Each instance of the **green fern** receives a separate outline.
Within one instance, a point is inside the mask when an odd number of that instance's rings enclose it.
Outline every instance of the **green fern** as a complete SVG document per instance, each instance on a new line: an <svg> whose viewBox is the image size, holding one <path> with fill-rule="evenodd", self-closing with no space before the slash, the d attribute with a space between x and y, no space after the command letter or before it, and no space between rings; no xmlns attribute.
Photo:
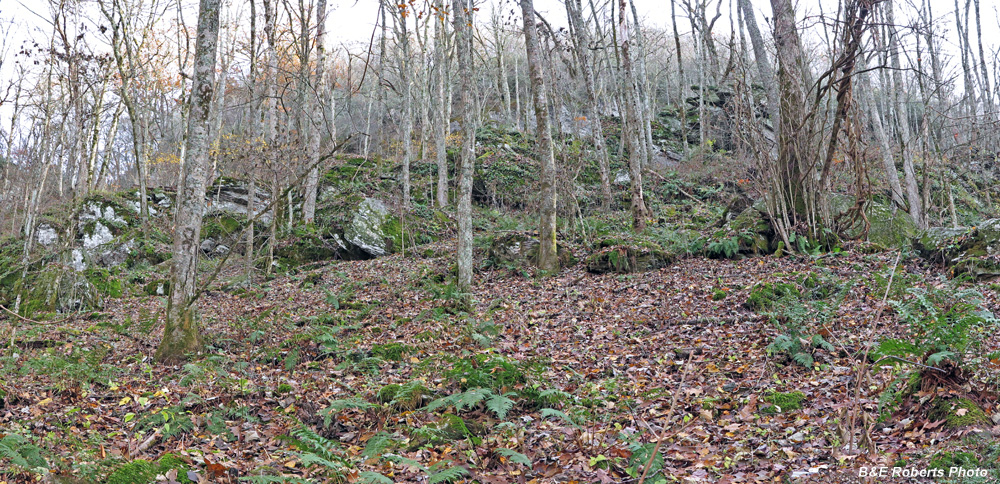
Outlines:
<svg viewBox="0 0 1000 484"><path fill-rule="evenodd" d="M368 441L361 455L366 459L381 457L385 452L386 449L395 443L395 441L390 434L383 432L379 432L372 436Z"/></svg>
<svg viewBox="0 0 1000 484"><path fill-rule="evenodd" d="M466 391L446 396L433 401L425 407L425 411L433 411L440 408L455 407L457 412L473 408L484 402L487 409L493 412L499 420L505 420L510 410L514 407L515 401L509 397L517 395L513 392L509 392L505 394L498 394L487 388L474 388Z"/></svg>
<svg viewBox="0 0 1000 484"><path fill-rule="evenodd" d="M531 460L525 455L511 449L503 448L497 448L494 452L504 457L509 461L513 463L520 464L530 467L532 466Z"/></svg>
<svg viewBox="0 0 1000 484"><path fill-rule="evenodd" d="M37 446L33 444L24 437L16 434L9 434L0 439L0 461L5 459L10 461L10 463L25 470L38 471L42 471L46 470L48 465L45 459L41 455L41 449Z"/></svg>
<svg viewBox="0 0 1000 484"><path fill-rule="evenodd" d="M428 479L428 484L435 484L439 483L452 482L464 476L469 474L469 471L463 467L457 466L445 467L449 464L444 461L440 461L427 469Z"/></svg>
<svg viewBox="0 0 1000 484"><path fill-rule="evenodd" d="M364 471L359 474L359 482L363 484L392 484L395 482L393 480L382 474L376 472L370 471Z"/></svg>
<svg viewBox="0 0 1000 484"><path fill-rule="evenodd" d="M540 414L543 419L550 417L556 417L570 424L577 429L581 429L581 426L571 417L567 414L559 410L550 408L545 408L540 411Z"/></svg>
<svg viewBox="0 0 1000 484"><path fill-rule="evenodd" d="M515 403L512 399L508 398L507 395L514 395L512 392L504 395L493 394L486 402L486 407L496 415L498 419L505 420L509 412L513 407Z"/></svg>
<svg viewBox="0 0 1000 484"><path fill-rule="evenodd" d="M314 481L296 477L286 476L247 476L239 478L240 481L249 482L253 484L269 484L273 483L294 484L314 484Z"/></svg>

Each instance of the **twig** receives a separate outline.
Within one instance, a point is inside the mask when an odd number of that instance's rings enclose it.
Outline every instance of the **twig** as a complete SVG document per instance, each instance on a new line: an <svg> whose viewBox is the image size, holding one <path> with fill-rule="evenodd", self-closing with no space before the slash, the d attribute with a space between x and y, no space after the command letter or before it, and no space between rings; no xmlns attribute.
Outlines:
<svg viewBox="0 0 1000 484"><path fill-rule="evenodd" d="M0 305L0 309L4 311L25 322L31 323L37 325L50 325L62 323L73 319L76 315L72 315L60 320L52 321L38 321L22 316L2 305Z"/></svg>
<svg viewBox="0 0 1000 484"><path fill-rule="evenodd" d="M678 391L674 392L671 400L671 404L667 413L668 421L675 410L678 396L680 393L680 389L684 384L691 361L694 355L693 351L689 356L681 376L681 380L678 386ZM655 457L658 453L665 438L661 436L658 432L654 432L657 436L657 442L647 461L644 466L643 471L639 480L639 484L644 484L645 479ZM669 438L681 431L684 427L675 431L673 435L668 435L666 438ZM652 432L653 429L647 425Z"/></svg>
<svg viewBox="0 0 1000 484"><path fill-rule="evenodd" d="M865 348L861 360L860 365L857 369L855 383L854 402L859 403L863 377L868 373L869 364L867 364L869 353L871 349L870 337L869 341ZM871 321L874 323L879 319L885 307L888 296L893 283L896 270L903 251L899 251L890 274L886 289L878 309ZM848 440L849 452L853 452L855 446L854 437L854 431L856 423L856 419L855 408L852 407L847 416L848 424L847 432L849 433Z"/></svg>

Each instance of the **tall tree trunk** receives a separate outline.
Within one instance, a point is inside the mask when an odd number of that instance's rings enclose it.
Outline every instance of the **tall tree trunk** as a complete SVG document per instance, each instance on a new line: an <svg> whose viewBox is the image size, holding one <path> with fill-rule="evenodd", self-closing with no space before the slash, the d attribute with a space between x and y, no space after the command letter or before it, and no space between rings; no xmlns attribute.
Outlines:
<svg viewBox="0 0 1000 484"><path fill-rule="evenodd" d="M608 209L612 201L612 194L610 184L610 165L604 137L600 111L598 106L599 100L596 92L593 69L589 52L591 40L589 26L583 21L581 0L566 0L566 7L572 33L575 39L574 48L584 81L584 85L587 97L587 114L589 119L594 147L597 156L604 209Z"/></svg>
<svg viewBox="0 0 1000 484"><path fill-rule="evenodd" d="M266 71L264 93L266 100L264 119L264 140L268 147L266 154L276 153L277 141L277 72L278 74L276 47L277 41L275 0L263 0L265 23L264 28L266 40ZM277 229L278 219L277 214L279 186L278 168L276 163L268 155L265 162L271 171L272 178L270 190L271 201L271 220L269 226L268 257L265 268L265 275L270 275L274 265L274 250L277 239Z"/></svg>
<svg viewBox="0 0 1000 484"><path fill-rule="evenodd" d="M906 196L909 204L909 212L915 223L922 228L926 228L927 224L922 211L922 205L915 173L910 126L908 118L908 111L904 97L905 87L902 80L900 59L898 51L900 47L898 35L894 22L892 2L886 2L887 25L891 33L889 41L889 52L892 69L893 92L896 114L895 118L900 149L902 153Z"/></svg>
<svg viewBox="0 0 1000 484"><path fill-rule="evenodd" d="M678 83L677 102L681 127L682 145L686 153L688 147L687 132L687 122L686 118L687 108L685 104L684 95L685 87L682 51L675 9L676 0L670 0L671 18L672 27L677 59L677 79Z"/></svg>
<svg viewBox="0 0 1000 484"><path fill-rule="evenodd" d="M541 64L543 59L540 49L533 5L533 0L520 0L528 66L535 115L537 144L536 148L541 170L540 182L541 200L540 210L538 269L552 273L559 270L556 239L556 217L557 201L556 170L548 108L547 93Z"/></svg>
<svg viewBox="0 0 1000 484"><path fill-rule="evenodd" d="M656 147L652 135L652 122L655 116L651 91L646 66L645 36L640 25L638 13L633 1L629 0L633 20L637 51L636 71L640 113L645 155L644 167L651 166Z"/></svg>
<svg viewBox="0 0 1000 484"><path fill-rule="evenodd" d="M892 199L899 207L906 208L906 202L903 198L903 191L900 184L898 174L893 156L893 150L877 106L873 98L868 73L861 76L861 89L862 97L861 101L869 114L870 120L878 142L884 171L890 188L890 195Z"/></svg>
<svg viewBox="0 0 1000 484"><path fill-rule="evenodd" d="M461 118L460 168L458 186L459 190L457 203L458 235L457 261L458 269L458 288L464 293L471 292L473 265L472 199L472 186L475 157L475 128L473 119L471 83L472 71L472 9L466 0L453 0L453 17L454 38L458 67L458 100L456 108Z"/></svg>
<svg viewBox="0 0 1000 484"><path fill-rule="evenodd" d="M401 138L403 153L401 167L402 205L405 211L410 208L411 189L410 168L413 154L412 139L413 124L412 77L412 72L410 60L411 53L407 17L413 14L407 10L411 7L404 3L400 3L397 12L398 37L397 42L401 42L401 54L399 66L400 70L400 81L402 85L402 97L403 117L401 131Z"/></svg>
<svg viewBox="0 0 1000 484"><path fill-rule="evenodd" d="M315 85L311 97L310 136L308 144L309 170L306 179L303 203L303 223L310 224L314 222L318 189L320 148L322 138L326 135L325 124L325 113L323 103L323 95L326 91L325 78L326 53L325 46L325 25L327 5L327 0L318 0L316 7L317 11L316 18L315 50L316 54L315 59L316 66Z"/></svg>
<svg viewBox="0 0 1000 484"><path fill-rule="evenodd" d="M219 27L220 0L201 0L199 10L193 84L188 128L187 151L189 158L182 172L182 191L177 201L171 272L171 288L167 303L164 334L156 353L156 360L162 363L172 363L182 360L186 354L198 352L202 349L202 338L198 327L196 298L197 264L201 228L205 201L205 173L208 165L210 144L209 127L215 72L215 61Z"/></svg>
<svg viewBox="0 0 1000 484"><path fill-rule="evenodd" d="M795 219L794 214L806 212L803 174L806 170L802 166L806 148L805 140L806 134L798 132L804 126L805 110L805 91L803 77L804 64L801 45L795 26L794 11L790 0L771 0L774 26L774 36L778 61L777 79L779 94L778 149L777 171L779 175L780 188L783 193L777 194L776 201Z"/></svg>
<svg viewBox="0 0 1000 484"><path fill-rule="evenodd" d="M437 169L437 189L436 196L438 208L445 208L448 204L448 169L446 145L446 139L450 123L448 114L449 100L446 90L446 79L447 45L446 18L444 12L444 0L436 0L437 11L434 15L436 20L435 28L434 65L435 63L434 90L435 121L434 132L435 153Z"/></svg>
<svg viewBox="0 0 1000 484"><path fill-rule="evenodd" d="M738 7L742 12L753 50L760 83L766 87L769 114L772 122L776 124L779 116L779 104L773 69L770 62L761 32L760 32L750 0L738 0Z"/></svg>
<svg viewBox="0 0 1000 484"><path fill-rule="evenodd" d="M982 37L983 38L980 11L980 0L974 0L974 7L978 46L981 74L984 102L984 107L988 121L993 109L993 98L988 71L986 59L983 46Z"/></svg>
<svg viewBox="0 0 1000 484"><path fill-rule="evenodd" d="M629 154L629 169L631 189L631 209L633 217L633 229L637 232L643 231L646 227L647 210L644 200L642 184L642 166L645 161L643 143L639 140L642 135L641 121L639 113L640 100L632 65L630 46L630 35L628 31L628 22L626 14L626 0L619 0L618 36L621 52L622 80L624 86L623 99L624 108L626 115L626 129L622 132Z"/></svg>

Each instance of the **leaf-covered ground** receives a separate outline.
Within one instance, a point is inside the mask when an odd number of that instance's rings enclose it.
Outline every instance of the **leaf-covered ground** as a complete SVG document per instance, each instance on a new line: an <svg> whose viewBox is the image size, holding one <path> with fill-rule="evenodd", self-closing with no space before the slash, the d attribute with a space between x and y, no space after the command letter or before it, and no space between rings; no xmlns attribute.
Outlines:
<svg viewBox="0 0 1000 484"><path fill-rule="evenodd" d="M107 482L124 463L140 459L155 462L169 454L177 463L162 482L233 482L250 477L252 481L327 482L637 482L650 461L646 482L859 482L859 467L900 466L909 469L956 466L989 469L988 483L1000 476L992 416L998 409L988 390L996 387L998 338L992 325L971 328L979 358L965 358L974 372L952 387L928 385L892 404L885 395L921 367L887 358L865 373L865 347L888 338L906 340L909 330L889 300L908 300L912 286L932 291L951 286L940 269L890 251L867 254L852 250L816 257L755 257L739 260L683 259L662 270L632 275L589 275L581 263L552 277L534 278L530 267L479 271L471 309L462 308L462 295L446 283L452 263L450 243L440 243L409 254L355 262L331 262L257 284L213 287L200 302L209 353L179 367L161 366L151 362L162 326L162 298L136 296L107 301L103 312L40 325L9 318L0 323L17 329L0 352L0 451L0 482L33 482L42 474L58 482ZM983 398L987 420L953 428L923 407L941 391ZM750 310L746 304L756 284L784 282L801 294ZM809 357L766 350L783 335ZM998 307L995 287L980 283L986 310ZM911 478L889 477L877 481L908 482ZM945 409L960 416L971 410Z"/></svg>

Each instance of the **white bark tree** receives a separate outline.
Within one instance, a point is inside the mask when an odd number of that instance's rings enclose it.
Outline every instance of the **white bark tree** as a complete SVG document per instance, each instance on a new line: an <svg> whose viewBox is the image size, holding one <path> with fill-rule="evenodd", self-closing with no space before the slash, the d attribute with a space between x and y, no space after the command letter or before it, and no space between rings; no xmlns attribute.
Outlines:
<svg viewBox="0 0 1000 484"><path fill-rule="evenodd" d="M188 159L184 166L178 191L175 218L170 292L167 303L164 334L156 353L156 360L162 363L173 363L182 360L187 354L199 352L203 346L198 322L196 293L197 285L197 267L200 235L205 202L205 183L211 141L209 135L211 109L215 76L216 52L219 28L220 0L200 0L190 112L188 126L187 149Z"/></svg>

